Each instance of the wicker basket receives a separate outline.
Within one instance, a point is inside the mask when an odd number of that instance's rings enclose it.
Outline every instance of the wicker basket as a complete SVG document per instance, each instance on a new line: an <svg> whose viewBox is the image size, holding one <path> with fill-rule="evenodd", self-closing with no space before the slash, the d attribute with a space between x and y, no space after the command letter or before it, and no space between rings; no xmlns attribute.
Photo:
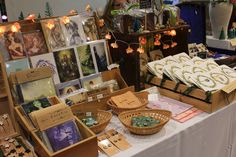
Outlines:
<svg viewBox="0 0 236 157"><path fill-rule="evenodd" d="M109 123L112 117L112 113L107 111L99 110L97 114L97 117L98 125L95 125L89 128L96 134L102 132L107 126Z"/></svg>
<svg viewBox="0 0 236 157"><path fill-rule="evenodd" d="M119 115L118 117L119 119L126 128L132 133L142 135L148 135L153 134L159 132L166 123L170 120L171 116L171 112L166 110L150 109L148 110L139 110L127 111L120 114ZM131 125L131 119L132 117L136 117L138 116L149 116L158 120L160 120L160 123L156 125L149 127L135 127Z"/></svg>
<svg viewBox="0 0 236 157"><path fill-rule="evenodd" d="M107 102L107 103L110 107L114 113L114 114L118 115L123 112L126 111L134 110L141 109L145 109L145 108L148 103L147 99L141 98L139 98L139 99L142 104L141 106L133 108L120 108L118 107L114 104L113 103L110 98Z"/></svg>

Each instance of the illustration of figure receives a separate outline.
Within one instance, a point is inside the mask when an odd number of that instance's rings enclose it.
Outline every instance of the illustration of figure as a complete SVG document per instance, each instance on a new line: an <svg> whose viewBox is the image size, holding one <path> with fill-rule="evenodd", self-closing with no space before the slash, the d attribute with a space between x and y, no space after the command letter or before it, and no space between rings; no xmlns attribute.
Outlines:
<svg viewBox="0 0 236 157"><path fill-rule="evenodd" d="M79 31L78 25L73 21L71 19L70 22L66 24L65 23L65 27L70 37L69 38L69 44L72 45L83 43L83 41L80 36Z"/></svg>
<svg viewBox="0 0 236 157"><path fill-rule="evenodd" d="M55 25L50 32L52 34L50 34L53 41L54 42L55 42L53 46L54 48L58 48L66 46L65 43L65 42L62 32L60 30L60 26L59 24L55 24Z"/></svg>
<svg viewBox="0 0 236 157"><path fill-rule="evenodd" d="M39 46L39 42L37 38L38 37L34 37L32 40L32 46L33 47L29 48L28 53L29 55L36 54L38 53L40 49Z"/></svg>
<svg viewBox="0 0 236 157"><path fill-rule="evenodd" d="M84 30L85 33L88 41L98 40L96 39L98 39L97 34L97 30L95 22L96 21L92 18L90 18L85 21L83 26Z"/></svg>
<svg viewBox="0 0 236 157"><path fill-rule="evenodd" d="M19 38L16 38L16 34L12 32L7 32L5 35L5 39L6 39L5 43L10 55L12 59L22 58L24 57L24 53L23 46Z"/></svg>
<svg viewBox="0 0 236 157"><path fill-rule="evenodd" d="M103 51L104 52L98 52L97 48L94 46L93 48L96 60L98 67L99 72L101 72L107 70L107 62L104 48ZM102 51L102 49L98 49L101 51Z"/></svg>

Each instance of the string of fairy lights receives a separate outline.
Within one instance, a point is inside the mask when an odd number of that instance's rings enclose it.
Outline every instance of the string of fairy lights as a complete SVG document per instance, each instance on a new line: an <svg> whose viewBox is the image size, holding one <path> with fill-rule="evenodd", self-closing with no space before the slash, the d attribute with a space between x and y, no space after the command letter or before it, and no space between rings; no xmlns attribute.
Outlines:
<svg viewBox="0 0 236 157"><path fill-rule="evenodd" d="M127 53L129 54L134 52L134 47L133 49L132 45L139 45L139 47L135 50L141 54L145 52L144 47L147 43L147 39L145 36L141 36L139 37L139 41L138 43L134 43L134 42L129 43L123 40L118 39L115 35L113 31L114 30L108 30L108 32L105 36L106 41L107 40L111 40L113 36L114 42L110 44L111 47L115 49L119 48L119 44L122 43L127 45L126 52ZM171 30L167 30L161 33L158 33L154 35L154 43L152 43L156 46L162 46L163 49L168 49L177 46L177 42L175 42L173 41L173 37L176 36L176 30L174 29L169 29ZM19 32L19 31L21 28L20 24L17 22L16 22L12 24L10 29L11 29L12 32ZM48 20L46 24L46 27L51 30L52 29L55 27L55 24L53 19L49 20ZM62 22L65 24L69 23L71 21L70 20L68 16L63 16L62 18ZM103 27L105 24L105 20L100 18L98 21L98 25L99 27ZM34 23L35 21L35 16L34 14L30 14L26 19L27 20L32 20ZM6 30L6 26L0 26L0 34L3 34ZM86 11L87 12L91 12L92 10L90 5L87 5L85 9ZM162 40L163 36L168 36L171 38L169 39L164 41ZM71 14L76 12L73 10L69 12Z"/></svg>
<svg viewBox="0 0 236 157"><path fill-rule="evenodd" d="M133 45L139 45L139 46L136 51L142 54L142 53L146 52L145 51L143 47L147 44L147 38L143 36L140 36L139 39L139 43L129 43L125 41L118 39L117 38L112 30L109 30L107 34L105 35L105 39L109 40L113 39L111 38L113 37L115 41L109 45L114 49L119 48L119 44L117 43L122 43L127 45L126 53L129 53L127 54L134 52L134 49L130 46ZM176 30L172 29L173 30L169 30L162 32L164 33L159 33L155 34L154 39L154 44L155 46L159 46L163 45L163 49L174 48L176 45L177 47L177 42L175 42L173 41L173 37L176 36ZM170 36L170 39L168 40L163 41L162 38L164 36ZM171 44L168 44L169 43Z"/></svg>

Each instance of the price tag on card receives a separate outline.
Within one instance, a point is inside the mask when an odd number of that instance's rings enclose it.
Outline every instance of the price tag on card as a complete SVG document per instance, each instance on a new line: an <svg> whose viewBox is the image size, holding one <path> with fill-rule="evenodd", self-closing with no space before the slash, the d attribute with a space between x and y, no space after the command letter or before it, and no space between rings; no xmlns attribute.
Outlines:
<svg viewBox="0 0 236 157"><path fill-rule="evenodd" d="M160 100L159 99L159 95L157 94L148 94L148 101L152 102Z"/></svg>
<svg viewBox="0 0 236 157"><path fill-rule="evenodd" d="M93 100L93 98L92 97L88 97L88 102L94 101Z"/></svg>
<svg viewBox="0 0 236 157"><path fill-rule="evenodd" d="M97 97L97 99L102 99L103 98L103 94L98 94Z"/></svg>

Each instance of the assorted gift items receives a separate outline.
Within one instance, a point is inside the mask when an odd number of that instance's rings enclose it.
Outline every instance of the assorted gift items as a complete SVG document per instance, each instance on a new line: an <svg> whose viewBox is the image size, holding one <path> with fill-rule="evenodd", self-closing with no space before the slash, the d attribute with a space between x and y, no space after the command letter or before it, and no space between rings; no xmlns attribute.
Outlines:
<svg viewBox="0 0 236 157"><path fill-rule="evenodd" d="M131 133L143 135L147 135L154 134L160 131L166 123L170 120L171 116L171 112L167 110L151 109L147 109L149 110L137 110L125 111L119 114L118 117L121 122Z"/></svg>
<svg viewBox="0 0 236 157"><path fill-rule="evenodd" d="M11 119L8 114L2 114L4 115L0 115L0 139L11 136L15 134L15 132Z"/></svg>
<svg viewBox="0 0 236 157"><path fill-rule="evenodd" d="M125 93L120 95L114 96L111 97L107 102L107 103L111 108L114 113L118 115L120 113L124 111L145 108L148 102L146 98L140 97L136 94L130 91L129 91ZM141 93L140 92L140 96L141 94L145 95L145 92Z"/></svg>
<svg viewBox="0 0 236 157"><path fill-rule="evenodd" d="M26 141L21 137L20 136L13 138L9 138L1 139L0 142L0 156L3 157L37 157L37 156L31 149L27 144Z"/></svg>
<svg viewBox="0 0 236 157"><path fill-rule="evenodd" d="M224 65L219 66L214 60L210 59L204 60L198 57L193 57L195 58L190 59L187 54L183 53L173 56L169 56L163 59L151 62L147 64L147 66L150 72L158 77L158 78L162 79L164 74L173 81L178 82L180 81L190 87L190 86L194 85L204 90L205 91L210 91L222 89L223 87L227 85L231 82L236 79L236 72L232 69L231 68ZM180 59L183 58L185 59Z"/></svg>
<svg viewBox="0 0 236 157"><path fill-rule="evenodd" d="M200 44L192 43L190 44L188 44L188 48L189 56L193 57L197 56L201 58L205 58L203 59L207 58L209 51L206 47L206 46L201 43Z"/></svg>
<svg viewBox="0 0 236 157"><path fill-rule="evenodd" d="M109 156L112 156L122 151L129 149L131 146L126 139L125 136L118 132L112 129L112 130L107 131L104 133L98 136L98 145L100 150Z"/></svg>
<svg viewBox="0 0 236 157"><path fill-rule="evenodd" d="M73 114L77 117L96 134L101 132L106 128L110 121L112 117L112 113L108 111L93 109L95 108L90 108L92 109L88 109L88 111L85 109L76 111L73 111Z"/></svg>

